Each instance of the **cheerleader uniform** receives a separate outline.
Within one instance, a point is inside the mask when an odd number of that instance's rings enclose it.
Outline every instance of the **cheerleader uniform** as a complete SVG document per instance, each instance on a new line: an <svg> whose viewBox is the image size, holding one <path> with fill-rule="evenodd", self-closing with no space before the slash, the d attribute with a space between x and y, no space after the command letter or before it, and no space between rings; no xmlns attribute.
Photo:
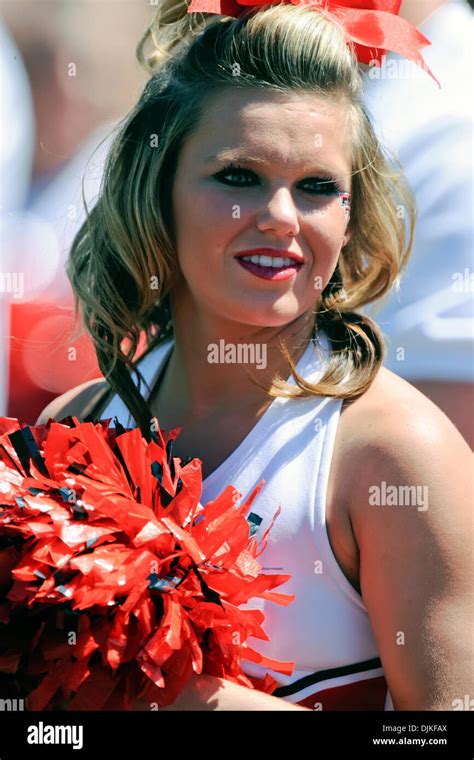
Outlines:
<svg viewBox="0 0 474 760"><path fill-rule="evenodd" d="M258 541L265 533L280 505L281 510L269 534L267 546L258 559L264 572L287 574L292 577L275 591L296 596L287 607L258 598L241 606L245 609L260 609L265 615L263 626L271 641L265 641L252 637L247 640L249 646L265 656L295 663L292 675L284 675L247 660L242 660L242 669L247 675L262 678L267 671L278 681L278 687L273 695L315 710L393 710L393 703L387 687L368 615L361 596L347 580L333 553L326 528L325 505L331 459L343 399L312 397L308 399L289 399L277 396L241 443L220 466L203 481L201 504L214 499L230 484L236 487L245 499L261 481L266 481L250 508L262 519L255 537ZM316 382L322 375L331 348L325 333L318 333L317 345L311 340L296 365L298 372L309 381ZM170 357L174 342L171 338L160 344L141 360L140 369L149 390L153 387ZM101 414L102 418L116 418L125 426L135 426L121 398L114 394ZM287 382L295 385L291 376Z"/></svg>

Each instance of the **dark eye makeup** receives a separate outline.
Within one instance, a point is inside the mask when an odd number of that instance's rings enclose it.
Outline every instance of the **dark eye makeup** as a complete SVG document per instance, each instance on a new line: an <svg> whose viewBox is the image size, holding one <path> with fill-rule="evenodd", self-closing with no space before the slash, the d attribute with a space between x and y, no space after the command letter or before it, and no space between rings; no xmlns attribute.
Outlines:
<svg viewBox="0 0 474 760"><path fill-rule="evenodd" d="M303 180L303 184L313 183L315 189L304 191L312 194L328 196L345 192L338 182L332 178L327 176L313 177ZM257 175L252 171L246 168L233 164L229 164L217 173L213 175L218 181L230 186L242 188L252 186L247 183L240 185L226 179L226 175L232 174L245 176L249 179L258 179Z"/></svg>

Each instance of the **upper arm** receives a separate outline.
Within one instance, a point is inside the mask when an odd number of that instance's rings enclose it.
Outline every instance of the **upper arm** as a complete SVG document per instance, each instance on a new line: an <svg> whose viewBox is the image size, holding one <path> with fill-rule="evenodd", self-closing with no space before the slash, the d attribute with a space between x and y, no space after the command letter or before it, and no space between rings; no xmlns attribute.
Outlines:
<svg viewBox="0 0 474 760"><path fill-rule="evenodd" d="M472 455L463 439L445 416L423 397L413 391L422 401L413 407L394 404L394 412L366 418L365 437L353 450L353 470L350 514L354 535L360 551L360 583L362 596L371 622L389 689L396 709L407 710L453 709L456 700L473 693L472 673L473 651L472 621L473 617L472 571L473 567L473 500Z"/></svg>

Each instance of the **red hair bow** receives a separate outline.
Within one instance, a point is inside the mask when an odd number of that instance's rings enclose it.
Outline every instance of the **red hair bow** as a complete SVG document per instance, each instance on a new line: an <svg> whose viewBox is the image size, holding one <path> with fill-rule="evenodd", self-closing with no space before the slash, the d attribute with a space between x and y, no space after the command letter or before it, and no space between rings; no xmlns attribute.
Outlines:
<svg viewBox="0 0 474 760"><path fill-rule="evenodd" d="M440 85L422 58L420 50L431 43L420 31L406 20L398 16L402 0L339 0L335 3L330 0L284 0L295 5L312 5L315 10L324 8L344 30L348 41L352 41L359 62L367 64L373 61L379 61L387 51L391 51L413 61L420 66ZM269 4L266 0L191 0L187 13L199 12L238 17L250 6L257 7Z"/></svg>

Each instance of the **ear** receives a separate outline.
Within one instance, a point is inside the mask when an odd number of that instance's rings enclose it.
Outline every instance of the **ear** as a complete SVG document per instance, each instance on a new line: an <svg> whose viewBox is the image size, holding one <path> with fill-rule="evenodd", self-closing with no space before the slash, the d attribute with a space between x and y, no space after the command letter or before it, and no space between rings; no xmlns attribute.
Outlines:
<svg viewBox="0 0 474 760"><path fill-rule="evenodd" d="M345 247L350 240L352 236L352 230L349 225L348 226L344 235L342 243L341 248Z"/></svg>

